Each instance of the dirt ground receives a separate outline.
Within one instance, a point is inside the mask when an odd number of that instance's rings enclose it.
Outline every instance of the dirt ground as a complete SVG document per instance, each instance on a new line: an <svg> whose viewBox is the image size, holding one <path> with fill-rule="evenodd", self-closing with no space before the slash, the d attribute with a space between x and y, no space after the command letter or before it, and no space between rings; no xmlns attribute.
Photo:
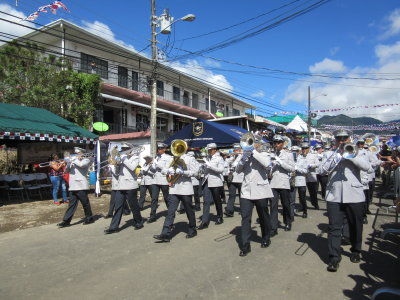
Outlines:
<svg viewBox="0 0 400 300"><path fill-rule="evenodd" d="M69 204L63 203L58 206L53 204L53 200L48 197L44 200L16 201L16 200L9 203L3 200L4 205L0 208L0 233L29 228L50 224L58 223L62 221L62 218ZM109 208L110 192L106 189L100 197L96 197L92 191L89 195L89 198L93 214L97 218L106 215ZM84 213L81 204L79 204L73 219L84 218ZM146 202L151 200L147 194Z"/></svg>

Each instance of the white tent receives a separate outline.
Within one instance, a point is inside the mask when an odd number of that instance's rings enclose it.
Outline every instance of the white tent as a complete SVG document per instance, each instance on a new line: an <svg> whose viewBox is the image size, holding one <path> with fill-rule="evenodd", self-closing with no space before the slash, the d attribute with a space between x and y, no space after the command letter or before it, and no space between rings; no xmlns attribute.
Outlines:
<svg viewBox="0 0 400 300"><path fill-rule="evenodd" d="M307 123L303 120L297 115L296 116L287 126L288 129L291 129L302 132L308 130Z"/></svg>

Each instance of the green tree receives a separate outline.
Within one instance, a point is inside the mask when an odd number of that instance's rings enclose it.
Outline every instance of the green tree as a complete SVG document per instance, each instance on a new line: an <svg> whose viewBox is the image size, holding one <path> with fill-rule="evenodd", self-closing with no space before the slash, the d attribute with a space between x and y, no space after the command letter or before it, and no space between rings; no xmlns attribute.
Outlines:
<svg viewBox="0 0 400 300"><path fill-rule="evenodd" d="M35 107L44 108L81 126L86 128L90 128L95 107L99 100L100 82L99 76L95 74L79 74L73 71L71 62L67 59L53 55L46 54L44 49L40 48L36 45L31 43L21 44L14 42L0 49L0 102L11 103Z"/></svg>

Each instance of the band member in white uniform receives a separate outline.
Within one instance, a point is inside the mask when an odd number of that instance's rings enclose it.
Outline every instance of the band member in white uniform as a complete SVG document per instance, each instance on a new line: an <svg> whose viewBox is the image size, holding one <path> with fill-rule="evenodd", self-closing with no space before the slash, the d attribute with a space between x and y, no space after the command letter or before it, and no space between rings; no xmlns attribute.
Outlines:
<svg viewBox="0 0 400 300"><path fill-rule="evenodd" d="M217 220L214 224L218 225L223 223L223 212L222 207L221 194L220 189L223 188L223 181L224 161L219 152L215 143L209 143L206 148L208 151L208 157L204 161L204 176L202 184L204 204L203 205L203 212L201 224L198 227L199 231L208 227L210 219L210 207L212 202L214 202L216 207L217 213Z"/></svg>
<svg viewBox="0 0 400 300"><path fill-rule="evenodd" d="M295 186L298 191L298 195L299 199L300 207L297 211L298 212L302 212L302 216L303 218L307 218L307 214L306 191L306 177L309 171L308 166L306 150L308 149L308 145L306 142L307 146L301 149L302 153L297 156L297 158L295 168Z"/></svg>
<svg viewBox="0 0 400 300"><path fill-rule="evenodd" d="M142 178L140 185L139 191L140 191L139 205L140 209L143 209L146 197L147 190L149 193L151 199L152 193L152 186L154 183L154 173L150 170L152 163L153 158L149 155L145 155L147 156L144 156L145 162L140 171Z"/></svg>
<svg viewBox="0 0 400 300"><path fill-rule="evenodd" d="M275 157L273 157L273 166L271 170L271 180L270 185L272 189L274 196L271 200L271 236L275 236L278 232L278 201L280 197L283 210L283 216L285 227L284 226L285 231L291 231L292 224L290 212L290 181L289 183L290 175L295 169L295 165L292 154L284 150L283 151L284 141L283 137L279 135L275 135L273 139L275 151Z"/></svg>
<svg viewBox="0 0 400 300"><path fill-rule="evenodd" d="M316 153L311 153L310 151L310 147L308 143L302 143L302 152L304 157L305 155L308 166L308 171L306 175L306 183L307 187L310 197L311 203L314 207L315 209L319 209L318 201L317 196L318 183L317 178L317 169L320 163L318 156Z"/></svg>
<svg viewBox="0 0 400 300"><path fill-rule="evenodd" d="M175 184L171 185L169 193L169 200L168 213L165 219L161 234L153 236L158 241L169 242L171 239L171 230L174 220L176 212L178 208L179 202L183 203L187 217L189 221L189 229L186 238L191 238L197 236L195 214L192 205L192 197L194 192L191 178L197 171L192 159L186 153L179 158L185 162L186 168L179 166L176 169L172 167L168 170L169 175L175 176L179 176Z"/></svg>
<svg viewBox="0 0 400 300"><path fill-rule="evenodd" d="M320 169L329 173L326 197L329 223L328 240L328 247L329 261L327 270L331 272L336 272L339 266L341 259L341 242L342 230L344 223L344 216L346 215L349 225L351 248L352 253L350 259L352 263L359 263L361 259L361 247L362 243L363 219L365 196L363 190L363 185L361 181L361 171L367 172L371 166L365 154L356 155L343 152L343 146L350 142L351 131L346 130L339 130L334 132L336 144L336 150L328 152L321 164Z"/></svg>
<svg viewBox="0 0 400 300"><path fill-rule="evenodd" d="M270 155L265 152L260 153L256 150L260 145L260 138L254 142L256 142L256 148L252 151L244 151L243 155L237 165L236 172L244 174L240 199L240 207L242 219L241 226L241 239L242 243L241 247L240 256L246 256L251 250L250 242L251 234L251 223L253 207L256 206L257 214L258 214L262 237L261 247L266 248L271 244L270 239L271 227L268 209L267 198L272 198L273 194L268 181L267 171L271 166L271 162Z"/></svg>
<svg viewBox="0 0 400 300"><path fill-rule="evenodd" d="M160 189L161 189L167 208L168 206L169 185L167 179L167 172L173 159L173 157L165 153L167 145L163 143L158 143L157 146L158 153L150 169L154 174L154 183L152 186L152 197L150 217L147 222L150 223L155 222L157 218L156 213L158 204L158 200Z"/></svg>
<svg viewBox="0 0 400 300"><path fill-rule="evenodd" d="M231 182L229 186L229 196L227 204L224 213L226 217L233 217L234 215L234 205L236 197L236 193L238 192L239 198L240 199L241 192L241 188L244 176L243 172L239 173L235 170L238 164L241 160L242 156L241 151L242 153L241 148L239 144L235 144L234 147L234 151L235 155L232 161L230 166L232 174L232 178Z"/></svg>
<svg viewBox="0 0 400 300"><path fill-rule="evenodd" d="M121 156L121 160L120 164L112 168L112 172L115 172L118 179L117 190L115 197L115 213L111 221L109 228L104 231L105 234L111 234L119 231L119 225L121 221L123 210L123 203L127 200L133 215L133 225L136 230L143 228L143 221L138 203L137 195L139 186L137 180L136 169L139 164L139 157L128 152Z"/></svg>
<svg viewBox="0 0 400 300"><path fill-rule="evenodd" d="M94 221L90 204L88 197L89 188L89 184L86 176L88 172L91 162L89 158L81 156L86 152L86 150L75 146L74 151L76 155L68 161L66 167L65 172L70 174L69 177L69 183L70 201L66 212L61 223L57 224L59 228L70 226L71 221L76 210L78 205L78 200L80 201L83 207L85 215L84 225L94 223Z"/></svg>

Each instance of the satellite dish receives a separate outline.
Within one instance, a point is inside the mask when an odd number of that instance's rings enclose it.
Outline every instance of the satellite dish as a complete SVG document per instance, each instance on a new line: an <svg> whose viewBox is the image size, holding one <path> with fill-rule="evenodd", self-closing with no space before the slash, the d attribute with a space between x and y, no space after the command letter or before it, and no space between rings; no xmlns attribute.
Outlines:
<svg viewBox="0 0 400 300"><path fill-rule="evenodd" d="M96 131L103 132L107 131L109 128L109 127L106 123L102 122L95 122L94 124L93 122L93 127Z"/></svg>

